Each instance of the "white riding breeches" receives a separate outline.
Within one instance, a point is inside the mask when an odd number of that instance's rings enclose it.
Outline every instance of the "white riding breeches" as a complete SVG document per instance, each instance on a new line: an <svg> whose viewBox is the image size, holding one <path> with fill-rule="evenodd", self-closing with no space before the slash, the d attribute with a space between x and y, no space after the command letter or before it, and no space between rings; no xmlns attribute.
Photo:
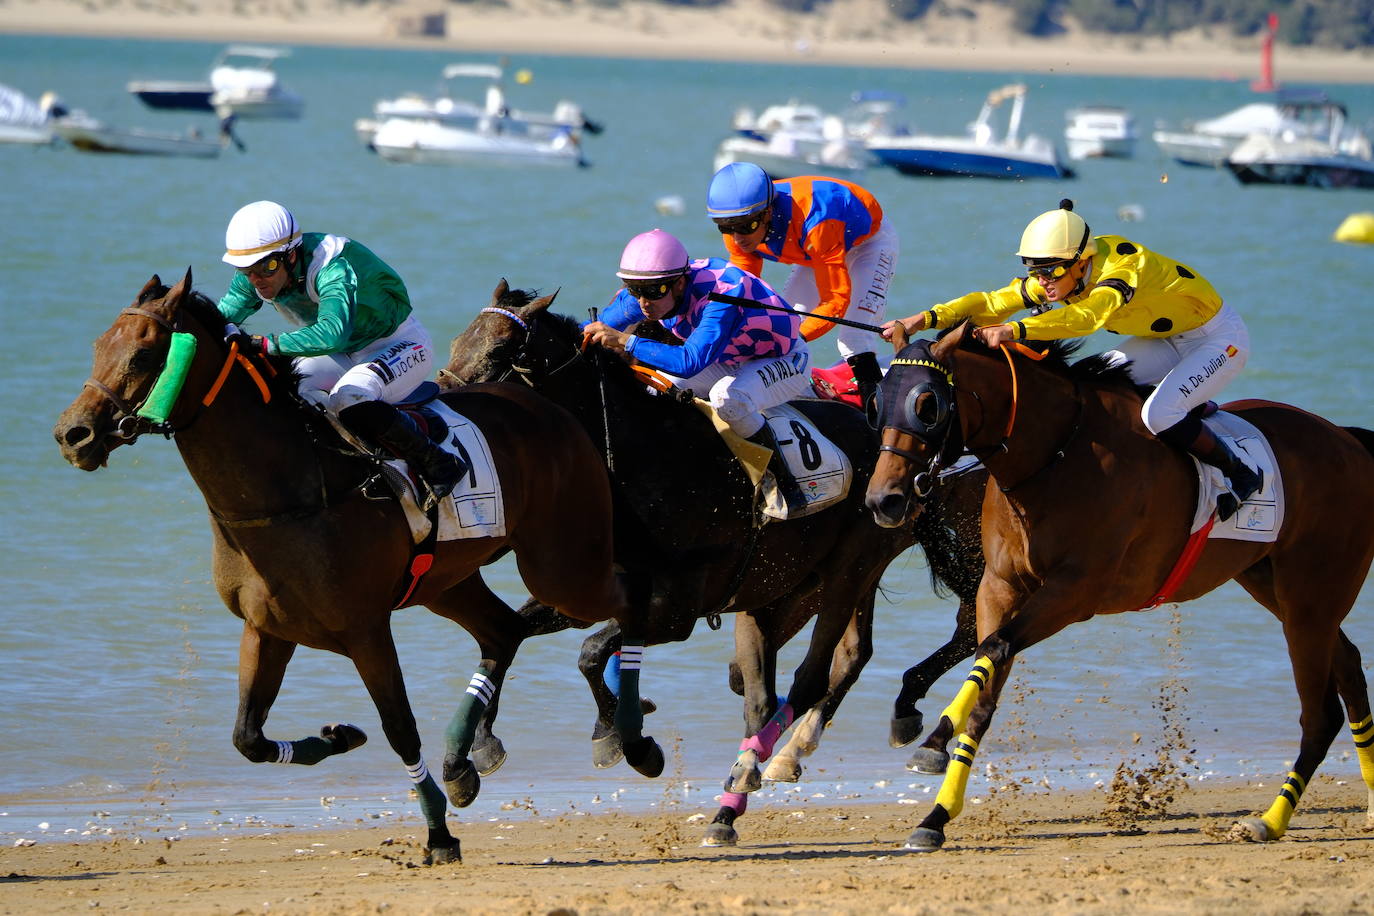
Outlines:
<svg viewBox="0 0 1374 916"><path fill-rule="evenodd" d="M761 411L794 399L812 397L809 349L804 341L799 340L789 355L754 359L733 367L721 363L710 366L690 379L673 378L674 384L709 402L721 418L739 435L746 438L759 430L764 422Z"/></svg>
<svg viewBox="0 0 1374 916"><path fill-rule="evenodd" d="M1224 304L1215 316L1199 328L1163 338L1131 337L1119 347L1103 354L1115 362L1130 360L1132 377L1140 384L1156 384L1156 389L1143 406L1142 419L1149 430L1156 435L1182 421L1191 410L1215 398L1244 369L1250 350L1248 331L1238 312Z"/></svg>
<svg viewBox="0 0 1374 916"><path fill-rule="evenodd" d="M845 260L851 283L851 299L847 311L841 317L879 327L885 320L887 295L894 273L899 250L898 233L886 218L878 232L848 252ZM810 312L816 308L819 298L814 269L806 265L796 265L781 290L782 297L794 308ZM836 345L842 358L848 358L856 353L874 352L882 341L881 336L873 332L836 324Z"/></svg>
<svg viewBox="0 0 1374 916"><path fill-rule="evenodd" d="M379 339L352 353L300 357L295 360L295 368L303 375L298 390L306 400L322 405L335 417L344 408L367 401L400 402L432 374L434 349L430 334L412 313L391 335Z"/></svg>

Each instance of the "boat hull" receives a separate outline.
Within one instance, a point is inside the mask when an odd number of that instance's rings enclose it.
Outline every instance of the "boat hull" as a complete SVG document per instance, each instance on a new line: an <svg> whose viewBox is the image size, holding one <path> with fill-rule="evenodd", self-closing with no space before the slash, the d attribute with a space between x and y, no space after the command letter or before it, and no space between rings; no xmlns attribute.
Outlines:
<svg viewBox="0 0 1374 916"><path fill-rule="evenodd" d="M906 175L938 177L981 177L1005 179L1043 178L1060 179L1072 176L1072 171L1056 162L1013 158L1009 156L963 151L920 148L886 147L869 145L870 152L881 162Z"/></svg>
<svg viewBox="0 0 1374 916"><path fill-rule="evenodd" d="M1374 162L1345 159L1332 159L1319 161L1289 161L1279 160L1240 162L1228 161L1226 166L1242 184L1267 184L1301 186L1319 188L1357 188L1374 189Z"/></svg>
<svg viewBox="0 0 1374 916"><path fill-rule="evenodd" d="M391 119L379 125L372 137L372 147L384 160L420 164L458 165L571 166L586 166L577 142L569 135L552 141L536 141L525 137L464 131L433 122L422 122L409 119Z"/></svg>
<svg viewBox="0 0 1374 916"><path fill-rule="evenodd" d="M218 156L221 148L219 142L190 137L83 125L58 125L54 127L55 132L75 148L81 151L138 155L180 156L210 158Z"/></svg>
<svg viewBox="0 0 1374 916"><path fill-rule="evenodd" d="M1157 146L1166 157L1182 165L1212 168L1222 167L1231 153L1239 144L1243 138L1239 137L1211 136L1196 133L1163 131L1157 131L1151 136Z"/></svg>
<svg viewBox="0 0 1374 916"><path fill-rule="evenodd" d="M756 164L774 178L790 178L805 175L822 175L834 177L853 176L866 168L868 161L862 150L857 153L849 148L827 152L823 144L798 144L796 152L789 154L781 153L769 142L739 136L727 138L718 147L713 164L716 171L733 162L748 162Z"/></svg>
<svg viewBox="0 0 1374 916"><path fill-rule="evenodd" d="M129 83L127 89L150 108L169 110L214 111L211 99L213 89L208 82L143 81Z"/></svg>

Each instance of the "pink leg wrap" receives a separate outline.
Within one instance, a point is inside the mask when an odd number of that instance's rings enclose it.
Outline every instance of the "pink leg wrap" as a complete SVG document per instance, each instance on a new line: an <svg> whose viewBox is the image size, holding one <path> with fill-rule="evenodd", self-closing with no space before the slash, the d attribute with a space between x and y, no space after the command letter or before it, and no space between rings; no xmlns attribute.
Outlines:
<svg viewBox="0 0 1374 916"><path fill-rule="evenodd" d="M748 795L746 794L727 792L723 792L721 798L721 804L734 810L737 817L746 812Z"/></svg>
<svg viewBox="0 0 1374 916"><path fill-rule="evenodd" d="M783 732L793 723L793 711L791 705L785 703L769 721L759 733L742 741L739 750L743 752L751 749L757 752L760 761L766 761L770 757L776 742Z"/></svg>

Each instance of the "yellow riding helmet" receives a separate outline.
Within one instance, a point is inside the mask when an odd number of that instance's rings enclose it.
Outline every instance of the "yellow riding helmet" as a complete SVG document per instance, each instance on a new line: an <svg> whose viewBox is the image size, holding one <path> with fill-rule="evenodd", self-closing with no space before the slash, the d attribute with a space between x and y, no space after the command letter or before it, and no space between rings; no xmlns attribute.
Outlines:
<svg viewBox="0 0 1374 916"><path fill-rule="evenodd" d="M1095 254L1096 246L1087 224L1083 218L1072 211L1073 200L1062 199L1059 208L1041 214L1029 223L1023 233L1017 254L1024 259L1075 261Z"/></svg>

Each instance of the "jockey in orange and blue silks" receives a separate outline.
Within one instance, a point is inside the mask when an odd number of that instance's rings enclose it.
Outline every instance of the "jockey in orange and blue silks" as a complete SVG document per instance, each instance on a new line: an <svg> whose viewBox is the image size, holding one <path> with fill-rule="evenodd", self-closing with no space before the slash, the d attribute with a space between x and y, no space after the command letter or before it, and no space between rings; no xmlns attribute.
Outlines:
<svg viewBox="0 0 1374 916"><path fill-rule="evenodd" d="M717 171L708 190L707 211L722 233L732 264L761 276L765 259L794 266L782 290L783 297L797 308L818 316L847 317L868 324L881 324L885 316L887 295L900 249L897 234L872 194L858 185L838 179L803 176L773 182L759 165L734 162ZM864 403L871 406L882 376L874 350L880 342L872 332L841 325L837 333L837 347L852 369ZM835 323L811 316L802 322L801 335L810 342L830 330Z"/></svg>
<svg viewBox="0 0 1374 916"><path fill-rule="evenodd" d="M781 296L758 277L719 258L691 260L681 242L660 228L637 236L625 247L617 274L624 283L600 317L583 328L589 339L668 374L675 384L708 401L723 421L738 435L778 452L762 410L794 399L811 397L808 345L799 333L800 321ZM625 329L643 319L657 320L684 343L679 347L625 333ZM789 503L805 502L796 483L780 460L774 474ZM758 302L757 307L715 297Z"/></svg>

